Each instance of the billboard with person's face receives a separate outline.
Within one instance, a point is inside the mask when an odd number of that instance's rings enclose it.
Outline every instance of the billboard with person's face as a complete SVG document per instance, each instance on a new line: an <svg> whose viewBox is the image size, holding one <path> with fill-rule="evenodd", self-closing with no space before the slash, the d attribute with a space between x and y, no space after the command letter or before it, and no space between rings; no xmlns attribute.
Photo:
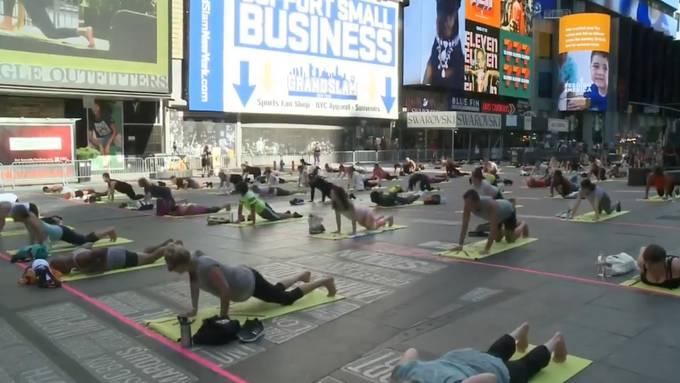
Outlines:
<svg viewBox="0 0 680 383"><path fill-rule="evenodd" d="M499 81L500 77L499 68L499 33L498 29L468 21L467 23L465 51L465 82L464 91L497 95L499 94Z"/></svg>
<svg viewBox="0 0 680 383"><path fill-rule="evenodd" d="M124 135L123 126L123 107L122 102L117 101L99 100L95 100L92 106L88 111L87 126L88 147L87 150L89 159L92 161L92 168L95 170L109 170L120 169L124 167L124 160L123 139ZM84 149L79 149L79 154L84 154Z"/></svg>
<svg viewBox="0 0 680 383"><path fill-rule="evenodd" d="M169 73L169 0L90 0L80 5L67 5L63 2L40 0L3 0L0 12L0 85L47 88L57 91L94 90L119 93L124 92L168 94L170 90Z"/></svg>
<svg viewBox="0 0 680 383"><path fill-rule="evenodd" d="M541 3L533 0L501 0L501 19L500 28L503 30L513 32L524 36L532 34L533 22L533 18L537 11L542 11Z"/></svg>
<svg viewBox="0 0 680 383"><path fill-rule="evenodd" d="M462 90L464 86L465 68L465 0L414 0L405 8L404 19L404 85L417 85L421 84L450 89Z"/></svg>
<svg viewBox="0 0 680 383"><path fill-rule="evenodd" d="M559 53L559 65L560 93L558 107L559 111L606 111L609 83L610 61L609 55L610 49L610 16L603 14L576 14L560 18Z"/></svg>

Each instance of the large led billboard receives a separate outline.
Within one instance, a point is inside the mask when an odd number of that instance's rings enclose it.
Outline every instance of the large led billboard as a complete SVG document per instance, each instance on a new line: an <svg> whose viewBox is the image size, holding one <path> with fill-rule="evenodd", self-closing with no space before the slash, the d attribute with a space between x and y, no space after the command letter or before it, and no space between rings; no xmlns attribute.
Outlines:
<svg viewBox="0 0 680 383"><path fill-rule="evenodd" d="M467 23L465 51L465 79L464 90L470 92L498 95L500 75L499 68L499 29L468 21Z"/></svg>
<svg viewBox="0 0 680 383"><path fill-rule="evenodd" d="M301 1L289 0L190 0L189 106L191 110L243 113L311 115L397 119L399 26L398 3L374 0Z"/></svg>
<svg viewBox="0 0 680 383"><path fill-rule="evenodd" d="M587 13L565 16L560 19L559 52L559 63L560 93L558 107L559 111L606 111L609 83L610 61L610 16L603 14Z"/></svg>
<svg viewBox="0 0 680 383"><path fill-rule="evenodd" d="M500 68L501 72L500 87L500 95L518 98L529 98L531 95L531 81L533 70L533 62L532 39L529 37L506 31L501 29L500 34L501 59Z"/></svg>
<svg viewBox="0 0 680 383"><path fill-rule="evenodd" d="M95 90L118 93L123 92L168 94L170 90L169 73L169 0L149 0L137 1L115 0L83 2L82 6L71 6L54 1L25 1L19 2L4 0L0 22L0 85L13 86L47 88L57 91L72 90Z"/></svg>

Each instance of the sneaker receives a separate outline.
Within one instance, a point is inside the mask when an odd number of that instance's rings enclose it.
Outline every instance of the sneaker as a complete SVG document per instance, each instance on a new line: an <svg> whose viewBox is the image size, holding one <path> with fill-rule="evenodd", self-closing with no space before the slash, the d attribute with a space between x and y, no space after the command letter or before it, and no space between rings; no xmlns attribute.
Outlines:
<svg viewBox="0 0 680 383"><path fill-rule="evenodd" d="M251 320L247 319L241 328L237 335L238 339L243 343L251 343L255 342L261 338L265 335L264 331L264 327L262 323L257 319Z"/></svg>
<svg viewBox="0 0 680 383"><path fill-rule="evenodd" d="M354 193L350 193L349 195L349 199L353 200L356 199L356 195L355 197Z"/></svg>
<svg viewBox="0 0 680 383"><path fill-rule="evenodd" d="M619 202L617 202L615 206L616 213L617 212L621 212L621 203Z"/></svg>
<svg viewBox="0 0 680 383"><path fill-rule="evenodd" d="M304 200L300 198L294 198L289 201L290 205L295 206L303 205L304 204Z"/></svg>

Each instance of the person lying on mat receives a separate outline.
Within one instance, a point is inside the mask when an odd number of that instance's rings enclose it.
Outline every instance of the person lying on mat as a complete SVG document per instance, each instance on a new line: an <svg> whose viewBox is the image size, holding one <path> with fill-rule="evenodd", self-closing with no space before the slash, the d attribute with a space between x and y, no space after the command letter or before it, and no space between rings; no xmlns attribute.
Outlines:
<svg viewBox="0 0 680 383"><path fill-rule="evenodd" d="M615 211L620 213L621 209L621 203L617 202L613 207L611 199L604 189L594 183L589 179L585 179L581 181L581 189L575 205L568 215L567 218L573 218L581 203L582 199L587 199L593 209L595 216L595 220L599 220L601 212L603 212L608 215Z"/></svg>
<svg viewBox="0 0 680 383"><path fill-rule="evenodd" d="M316 170L309 174L309 179L308 183L311 190L310 201L308 202L314 202L315 190L318 189L321 193L322 202L326 202L325 201L328 196L330 199L330 192L332 188L333 184L329 182L323 177L322 177Z"/></svg>
<svg viewBox="0 0 680 383"><path fill-rule="evenodd" d="M63 275L67 275L73 272L89 274L100 273L121 269L137 267L154 263L163 256L163 248L174 241L170 239L159 245L146 248L143 252L133 252L123 247L91 248L92 243L85 244L84 248L79 248L68 254L53 256L48 258L49 265L53 270L57 270Z"/></svg>
<svg viewBox="0 0 680 383"><path fill-rule="evenodd" d="M469 190L463 195L464 203L463 220L460 234L459 243L453 250L458 251L462 250L468 231L471 215L473 214L489 223L490 231L487 242L484 249L479 253L483 255L488 254L494 242L500 242L504 236L507 243L514 243L520 236L524 238L529 237L529 228L526 222L518 221L516 216L516 212L512 202L504 199L495 200L489 197L482 197L474 190Z"/></svg>
<svg viewBox="0 0 680 383"><path fill-rule="evenodd" d="M176 204L173 209L169 213L169 215L174 216L184 216L201 215L217 213L223 209L230 210L230 204L225 205L221 207L211 207L203 205L190 203L184 204Z"/></svg>
<svg viewBox="0 0 680 383"><path fill-rule="evenodd" d="M494 186L486 179L484 175L481 167L476 167L471 174L470 181L473 188L477 193L481 196L489 197L495 199L503 199L503 195L501 191L498 187Z"/></svg>
<svg viewBox="0 0 680 383"><path fill-rule="evenodd" d="M416 201L420 198L419 195L412 194L404 197L400 197L397 193L391 193L393 192L386 193L379 191L372 191L370 194L371 203L372 202L379 206L384 207L391 207L396 206L409 205Z"/></svg>
<svg viewBox="0 0 680 383"><path fill-rule="evenodd" d="M35 214L30 211L24 206L18 205L12 211L12 217L16 223L24 223L29 235L29 244L46 244L48 240L54 242L59 241L63 241L76 246L81 246L87 243L93 243L105 237L109 237L112 242L117 241L117 236L116 232L113 228L109 228L90 233L86 235L81 234L74 231L68 227L60 224L50 224L40 220Z"/></svg>
<svg viewBox="0 0 680 383"><path fill-rule="evenodd" d="M139 200L144 198L144 195L138 194L135 193L133 187L128 183L118 180L111 178L109 173L103 173L102 177L107 186L108 193L107 194L109 200L113 202L115 193L116 192L127 195L130 200Z"/></svg>
<svg viewBox="0 0 680 383"><path fill-rule="evenodd" d="M431 176L421 172L417 172L409 177L408 188L409 191L413 191L416 185L416 184L420 183L420 191L429 191L433 190L431 184L434 184L448 181L448 176L442 175Z"/></svg>
<svg viewBox="0 0 680 383"><path fill-rule="evenodd" d="M640 280L647 285L670 289L676 289L680 287L680 258L676 256L669 256L664 248L658 245L652 244L641 249L641 252L638 258L638 264L640 271Z"/></svg>
<svg viewBox="0 0 680 383"><path fill-rule="evenodd" d="M331 193L332 206L335 212L337 228L336 234L341 232L341 217L344 216L352 222L352 234L356 234L356 229L357 223L369 230L375 230L385 226L387 224L391 227L395 220L390 216L387 217L375 215L368 207L355 207L353 203L349 200L349 196L344 189L338 186L333 186Z"/></svg>
<svg viewBox="0 0 680 383"><path fill-rule="evenodd" d="M70 200L75 199L79 199L91 202L100 198L100 197L107 196L109 192L105 192L97 193L94 189L90 188L80 189L75 189L62 185L50 185L48 186L43 186L42 190L44 194L61 194L63 199Z"/></svg>
<svg viewBox="0 0 680 383"><path fill-rule="evenodd" d="M170 182L176 186L177 190L185 189L201 189L201 187L198 183L198 182L193 179L189 177L179 177L173 176L170 178Z"/></svg>
<svg viewBox="0 0 680 383"><path fill-rule="evenodd" d="M406 351L393 369L390 382L397 383L426 382L433 383L528 383L536 374L549 365L551 360L556 363L564 363L568 355L565 340L561 333L557 332L544 344L533 349L521 358L516 360L511 360L512 356L517 352L525 353L529 346L528 335L529 325L524 322L520 327L496 340L486 352L482 352L469 348L451 350L439 358L431 361L420 361L417 350L411 348Z"/></svg>
<svg viewBox="0 0 680 383"><path fill-rule="evenodd" d="M649 190L652 185L656 188L658 196L665 199L669 198L673 196L673 192L678 184L674 176L664 171L662 167L657 166L651 174L647 178L646 186L645 191L645 199L649 199Z"/></svg>
<svg viewBox="0 0 680 383"><path fill-rule="evenodd" d="M168 271L182 274L189 273L192 309L184 316L193 317L197 314L200 291L202 290L220 298L220 317L228 317L230 302L243 302L252 297L259 299L265 302L283 305L291 305L307 294L321 287L325 287L330 298L336 295L335 280L331 277L325 277L311 282L311 274L308 270L298 275L273 284L268 281L255 269L242 265L235 266L223 264L199 251L195 251L193 255L180 243L176 242L163 248L164 257L166 262ZM302 283L296 287L291 289L296 283Z"/></svg>
<svg viewBox="0 0 680 383"><path fill-rule="evenodd" d="M555 191L565 199L575 199L577 196L580 189L576 182L578 179L578 174L571 178L573 179L568 179L563 175L562 171L558 169L554 171L553 178L550 187L550 197L554 197L554 193Z"/></svg>
<svg viewBox="0 0 680 383"><path fill-rule="evenodd" d="M288 211L281 213L276 212L271 206L261 199L258 195L251 191L245 182L241 182L235 186L236 192L241 195L238 210L238 216L239 222L245 221L245 217L243 215L243 210L244 206L250 210L249 220L253 226L256 224L256 215L268 221L276 221L293 218L298 218L303 217L299 214Z"/></svg>
<svg viewBox="0 0 680 383"><path fill-rule="evenodd" d="M280 187L263 185L259 186L254 184L252 187L252 191L257 194L261 195L274 196L289 196L295 194L292 192L287 190Z"/></svg>
<svg viewBox="0 0 680 383"><path fill-rule="evenodd" d="M392 180L397 179L399 178L395 175L391 175L386 171L378 164L376 163L374 167L372 175L372 179L379 181L384 179L385 180Z"/></svg>
<svg viewBox="0 0 680 383"><path fill-rule="evenodd" d="M171 189L166 186L160 186L152 183L145 178L140 178L138 181L138 185L144 189L145 196L144 200L148 203L154 198L165 201L169 208L173 208L176 203L172 193Z"/></svg>

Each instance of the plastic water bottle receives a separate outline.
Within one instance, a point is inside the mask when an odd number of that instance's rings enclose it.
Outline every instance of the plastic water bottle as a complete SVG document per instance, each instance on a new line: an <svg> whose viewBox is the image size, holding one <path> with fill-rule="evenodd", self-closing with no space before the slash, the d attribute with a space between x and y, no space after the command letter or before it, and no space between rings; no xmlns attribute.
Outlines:
<svg viewBox="0 0 680 383"><path fill-rule="evenodd" d="M602 253L600 252L597 258L597 277L605 279L606 277L606 269L604 257Z"/></svg>
<svg viewBox="0 0 680 383"><path fill-rule="evenodd" d="M181 336L180 341L182 346L187 348L192 346L191 322L187 317L181 316L177 316L180 327L180 332Z"/></svg>

